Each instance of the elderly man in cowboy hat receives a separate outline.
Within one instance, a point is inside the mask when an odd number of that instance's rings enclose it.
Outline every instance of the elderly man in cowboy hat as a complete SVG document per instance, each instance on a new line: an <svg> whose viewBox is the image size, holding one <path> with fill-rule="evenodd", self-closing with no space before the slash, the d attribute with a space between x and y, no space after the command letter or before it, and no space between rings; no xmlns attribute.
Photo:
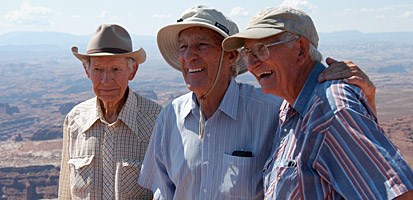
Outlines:
<svg viewBox="0 0 413 200"><path fill-rule="evenodd" d="M317 77L326 68L321 62L321 53L317 50L318 44L318 34L311 18L303 11L289 7L276 7L263 10L253 17L245 31L239 33L226 38L222 44L225 49L231 51L243 47L241 51L249 70L256 78L261 86L263 92L279 96L285 99L279 111L280 127L274 135L276 139L274 147L270 157L264 168L265 199L392 199L413 189L413 172L403 157L378 125L375 113L368 103L365 92L356 86L348 84L340 80L336 80L319 83ZM410 196L403 196L408 199L412 198L410 191Z"/></svg>
<svg viewBox="0 0 413 200"><path fill-rule="evenodd" d="M270 154L277 127L277 113L282 99L263 94L259 89L251 85L238 83L235 79L236 75L246 72L244 62L237 62L238 51L224 51L221 46L223 39L238 32L238 26L216 9L203 6L196 6L185 11L180 19L175 23L161 28L158 33L157 39L160 52L167 62L174 68L182 72L185 81L191 92L175 99L165 107L158 117L145 158L138 183L153 190L155 199L259 199L263 197L262 176L262 168Z"/></svg>
<svg viewBox="0 0 413 200"><path fill-rule="evenodd" d="M162 107L156 103L141 96L128 87L128 83L135 77L139 65L145 61L146 57L144 49L133 51L131 37L123 27L113 24L101 24L92 37L88 45L86 54L79 54L77 47L72 47L72 52L82 63L87 76L91 81L96 97L81 103L73 108L66 117L64 123L62 160L59 186L59 199L152 199L152 192L139 186L136 181L139 176L140 166L144 156L156 118Z"/></svg>

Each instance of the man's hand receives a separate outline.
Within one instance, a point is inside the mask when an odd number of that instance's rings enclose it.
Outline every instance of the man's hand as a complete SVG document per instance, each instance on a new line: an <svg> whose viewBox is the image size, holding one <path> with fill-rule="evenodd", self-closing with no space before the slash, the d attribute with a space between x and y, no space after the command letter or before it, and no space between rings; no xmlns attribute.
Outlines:
<svg viewBox="0 0 413 200"><path fill-rule="evenodd" d="M330 66L324 70L318 77L318 81L321 82L328 80L332 80L343 79L343 82L351 84L356 85L361 88L366 95L368 101L374 112L376 113L375 98L376 88L367 75L355 64L351 61L343 61L339 62L333 59L328 57L325 62Z"/></svg>

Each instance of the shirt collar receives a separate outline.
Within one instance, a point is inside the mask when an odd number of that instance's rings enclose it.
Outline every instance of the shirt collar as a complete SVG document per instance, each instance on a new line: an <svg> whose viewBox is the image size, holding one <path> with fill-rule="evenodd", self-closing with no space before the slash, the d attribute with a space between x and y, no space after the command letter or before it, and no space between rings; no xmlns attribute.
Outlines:
<svg viewBox="0 0 413 200"><path fill-rule="evenodd" d="M218 109L229 116L235 120L237 115L238 102L239 98L239 88L234 78L232 78L230 82L229 86L224 96Z"/></svg>
<svg viewBox="0 0 413 200"><path fill-rule="evenodd" d="M306 113L309 107L310 99L310 98L313 93L315 88L318 83L318 75L325 69L324 65L318 62L314 65L314 66L309 75L304 85L301 90L299 95L293 106L294 109L303 117Z"/></svg>
<svg viewBox="0 0 413 200"><path fill-rule="evenodd" d="M218 110L220 110L224 113L231 117L231 118L236 119L237 113L238 104L239 96L239 88L234 78L232 78L223 98L218 108ZM183 108L183 112L182 112L185 117L191 112L195 115L199 115L199 105L197 102L196 98L195 93L191 92L191 100L184 102L186 104Z"/></svg>
<svg viewBox="0 0 413 200"><path fill-rule="evenodd" d="M128 90L128 95L127 99L120 112L118 118L120 120L128 126L133 132L138 133L138 123L135 122L139 113L140 107L139 109L140 102L137 103L138 99L134 92L129 87ZM89 112L85 114L85 118L82 120L84 123L82 126L82 132L84 132L90 128L96 121L100 119L103 122L105 122L103 112L100 105L100 102L96 96L93 100L91 109L89 109Z"/></svg>
<svg viewBox="0 0 413 200"><path fill-rule="evenodd" d="M136 120L138 119L138 115L142 114L141 113L141 108L139 107L143 104L141 100L133 91L133 90L128 87L128 97L119 114L118 119L125 123L135 134L137 134L139 129L139 125Z"/></svg>

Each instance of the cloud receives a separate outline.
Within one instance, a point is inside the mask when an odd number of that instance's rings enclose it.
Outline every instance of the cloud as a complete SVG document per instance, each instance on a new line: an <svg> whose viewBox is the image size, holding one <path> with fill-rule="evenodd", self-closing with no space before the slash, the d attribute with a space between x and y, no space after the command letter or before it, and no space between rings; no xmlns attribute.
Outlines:
<svg viewBox="0 0 413 200"><path fill-rule="evenodd" d="M377 14L376 17L378 19L382 19L386 18L383 14L387 12L391 12L391 11L395 10L394 6L384 6L386 7L374 8L359 8L361 9L349 8L343 9L343 10L336 13L337 16L344 16L350 14L358 13Z"/></svg>
<svg viewBox="0 0 413 200"><path fill-rule="evenodd" d="M113 21L117 21L121 18L119 16L115 15L111 15L108 11L104 10L103 10L99 16L100 18L110 21L115 22Z"/></svg>
<svg viewBox="0 0 413 200"><path fill-rule="evenodd" d="M78 15L74 15L73 14L72 19L76 19L74 20L79 19L82 17Z"/></svg>
<svg viewBox="0 0 413 200"><path fill-rule="evenodd" d="M336 16L344 16L351 13L355 13L357 11L351 8L346 8L340 11L335 13Z"/></svg>
<svg viewBox="0 0 413 200"><path fill-rule="evenodd" d="M361 7L360 12L365 13L380 13L387 12L395 10L395 8L391 6L385 6L387 7L375 8L362 8Z"/></svg>
<svg viewBox="0 0 413 200"><path fill-rule="evenodd" d="M9 12L5 17L10 23L14 24L23 25L40 26L44 26L51 25L51 23L49 19L56 14L58 13L46 7L34 6L30 5L30 3L28 0L23 2L19 9Z"/></svg>
<svg viewBox="0 0 413 200"><path fill-rule="evenodd" d="M108 12L105 10L103 10L100 15L100 18L106 18L108 16Z"/></svg>
<svg viewBox="0 0 413 200"><path fill-rule="evenodd" d="M232 9L229 15L231 17L237 17L241 16L244 17L248 16L250 12L247 10L241 7L236 7Z"/></svg>
<svg viewBox="0 0 413 200"><path fill-rule="evenodd" d="M397 17L402 18L408 19L409 18L413 18L413 12L411 11L407 11L405 12L401 15Z"/></svg>
<svg viewBox="0 0 413 200"><path fill-rule="evenodd" d="M384 20L388 18L387 17L383 15L378 15L377 14L376 19L380 20Z"/></svg>
<svg viewBox="0 0 413 200"><path fill-rule="evenodd" d="M304 10L308 10L314 12L317 7L309 2L310 1L304 0L284 0L281 5L284 6L288 6L301 9Z"/></svg>
<svg viewBox="0 0 413 200"><path fill-rule="evenodd" d="M155 14L151 17L156 18L162 19L166 18L170 18L173 17L169 14Z"/></svg>

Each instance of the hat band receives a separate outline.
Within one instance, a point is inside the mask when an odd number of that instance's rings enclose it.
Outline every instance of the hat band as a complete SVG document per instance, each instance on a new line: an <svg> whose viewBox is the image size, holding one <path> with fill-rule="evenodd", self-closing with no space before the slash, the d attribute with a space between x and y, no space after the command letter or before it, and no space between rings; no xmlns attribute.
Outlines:
<svg viewBox="0 0 413 200"><path fill-rule="evenodd" d="M215 22L215 26L223 31L229 35L229 31L227 27L217 22ZM185 20L181 18L177 20L177 23L182 22Z"/></svg>
<svg viewBox="0 0 413 200"><path fill-rule="evenodd" d="M115 48L99 48L97 49L91 49L87 51L88 54L99 53L116 53L114 54L126 53L131 52L123 49Z"/></svg>

